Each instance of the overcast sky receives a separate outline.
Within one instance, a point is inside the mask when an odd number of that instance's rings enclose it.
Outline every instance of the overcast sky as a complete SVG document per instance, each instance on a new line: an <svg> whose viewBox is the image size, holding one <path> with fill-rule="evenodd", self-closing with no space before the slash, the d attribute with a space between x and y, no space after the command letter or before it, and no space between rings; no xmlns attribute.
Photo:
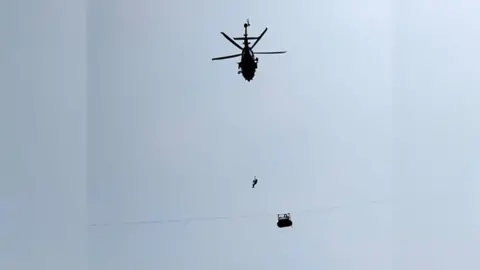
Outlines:
<svg viewBox="0 0 480 270"><path fill-rule="evenodd" d="M257 269L368 270L480 269L480 228L480 160L479 88L480 2L458 0L350 1L205 1L111 0L82 2L61 0L29 1L2 1L0 8L0 269L183 270ZM259 51L288 50L285 55L259 55L259 66L254 81L246 82L237 72L237 59L214 61L210 58L240 52L219 33L242 36L245 19L250 18L249 35L257 36L268 26L269 30L255 49ZM277 229L276 214L292 213L293 228ZM128 225L124 222L179 220L203 217L207 220ZM255 189L250 188L254 175L260 179ZM110 226L91 226L102 222Z"/></svg>

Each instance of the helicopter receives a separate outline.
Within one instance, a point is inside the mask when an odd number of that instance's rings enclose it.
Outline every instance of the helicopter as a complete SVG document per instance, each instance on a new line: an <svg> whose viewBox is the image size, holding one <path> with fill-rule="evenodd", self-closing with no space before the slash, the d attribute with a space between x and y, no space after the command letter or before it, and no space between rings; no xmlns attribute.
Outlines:
<svg viewBox="0 0 480 270"><path fill-rule="evenodd" d="M256 37L248 37L247 29L250 25L248 18L247 21L244 25L245 30L244 37L236 37L232 39L223 32L220 33L235 46L241 50L242 50L242 53L226 56L213 58L212 60L220 60L238 57L241 56L241 60L238 63L238 74L242 74L245 80L251 81L255 75L255 72L257 68L258 59L254 54L281 54L286 53L286 51L268 52L253 52L254 47L255 47L266 32L269 29L267 28L263 31L260 36ZM233 40L243 40L244 47L243 48L237 43ZM250 42L247 40L256 40L250 48Z"/></svg>

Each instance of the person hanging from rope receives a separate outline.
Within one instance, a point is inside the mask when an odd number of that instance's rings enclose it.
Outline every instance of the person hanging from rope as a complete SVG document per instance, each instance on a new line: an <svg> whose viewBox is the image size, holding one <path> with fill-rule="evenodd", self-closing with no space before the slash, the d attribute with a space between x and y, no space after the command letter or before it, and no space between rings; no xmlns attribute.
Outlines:
<svg viewBox="0 0 480 270"><path fill-rule="evenodd" d="M255 184L256 185L258 181L255 175L252 186L252 188L255 188Z"/></svg>

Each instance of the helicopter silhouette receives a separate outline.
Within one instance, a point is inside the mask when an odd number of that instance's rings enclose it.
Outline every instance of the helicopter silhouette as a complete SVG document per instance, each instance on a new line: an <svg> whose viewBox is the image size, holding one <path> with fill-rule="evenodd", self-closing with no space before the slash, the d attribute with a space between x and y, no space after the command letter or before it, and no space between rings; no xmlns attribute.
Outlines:
<svg viewBox="0 0 480 270"><path fill-rule="evenodd" d="M238 64L238 74L242 74L245 80L251 81L255 75L255 72L257 68L258 59L254 54L281 54L286 53L286 51L268 52L253 52L254 47L255 47L266 32L269 29L267 28L263 31L260 36L256 37L248 37L247 29L250 25L248 18L247 21L244 25L245 30L244 37L236 37L232 39L223 32L220 33L235 46L241 50L242 50L242 53L226 56L213 58L212 60L220 60L238 57L241 56L241 60ZM243 40L244 47L243 48L233 40ZM250 42L247 40L256 40L250 48Z"/></svg>

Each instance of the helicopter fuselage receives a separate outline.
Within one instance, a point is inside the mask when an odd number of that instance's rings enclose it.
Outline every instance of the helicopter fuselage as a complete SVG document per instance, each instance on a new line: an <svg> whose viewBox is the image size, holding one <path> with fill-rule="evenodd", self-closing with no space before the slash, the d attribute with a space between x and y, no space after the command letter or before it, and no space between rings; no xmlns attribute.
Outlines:
<svg viewBox="0 0 480 270"><path fill-rule="evenodd" d="M250 51L250 49L247 45L243 50L241 60L242 61L238 63L240 71L239 71L243 76L245 80L250 81L252 80L255 75L256 70L257 68L257 64L258 60L254 58L254 56Z"/></svg>

